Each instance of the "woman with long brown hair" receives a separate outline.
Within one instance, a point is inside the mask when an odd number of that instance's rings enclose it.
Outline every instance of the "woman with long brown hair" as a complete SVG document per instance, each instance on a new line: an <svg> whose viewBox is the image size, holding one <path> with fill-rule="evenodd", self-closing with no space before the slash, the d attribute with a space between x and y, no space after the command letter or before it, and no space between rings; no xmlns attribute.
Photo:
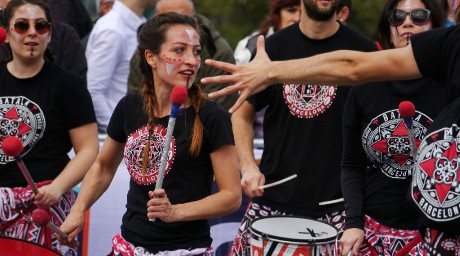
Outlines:
<svg viewBox="0 0 460 256"><path fill-rule="evenodd" d="M69 217L61 227L63 231L69 233L69 241L76 236L83 226L85 212L106 190L115 174L119 163L123 158L131 176L130 187L127 198L126 212L123 217L120 234L116 234L113 239L113 253L127 255L155 255L159 254L178 255L186 250L189 255L212 255L210 228L206 219L225 215L238 209L241 202L241 191L238 165L229 115L215 103L205 99L198 85L193 82L200 65L201 37L199 26L193 17L172 13L164 13L151 18L140 30L138 37L139 41L140 68L143 75L143 94L130 94L123 98L118 104L111 118L108 128L108 136L96 161L85 178L75 205L72 209ZM159 165L172 105L170 101L171 93L176 86L186 87L188 95L176 120L169 151L166 156L166 165L162 189L153 190L158 180ZM211 195L212 178L214 178L220 191Z"/></svg>

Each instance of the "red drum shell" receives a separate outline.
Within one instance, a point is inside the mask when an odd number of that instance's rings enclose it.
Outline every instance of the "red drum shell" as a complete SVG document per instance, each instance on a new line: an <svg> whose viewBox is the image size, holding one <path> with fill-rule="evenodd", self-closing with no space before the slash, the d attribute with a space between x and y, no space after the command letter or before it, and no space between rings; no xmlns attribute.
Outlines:
<svg viewBox="0 0 460 256"><path fill-rule="evenodd" d="M0 251L2 256L14 256L23 255L46 256L61 256L56 252L52 251L52 250L41 245L26 241L14 238L6 237L0 237Z"/></svg>

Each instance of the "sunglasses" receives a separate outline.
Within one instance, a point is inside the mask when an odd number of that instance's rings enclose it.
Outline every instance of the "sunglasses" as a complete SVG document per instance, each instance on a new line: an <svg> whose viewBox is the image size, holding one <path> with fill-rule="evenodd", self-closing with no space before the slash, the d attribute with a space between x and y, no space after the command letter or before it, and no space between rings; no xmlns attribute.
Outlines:
<svg viewBox="0 0 460 256"><path fill-rule="evenodd" d="M431 11L427 9L419 8L418 9L414 9L409 12L406 12L402 10L396 9L389 11L388 16L389 23L394 26L399 26L403 24L408 14L411 20L414 24L419 26L424 25L429 21L431 13Z"/></svg>
<svg viewBox="0 0 460 256"><path fill-rule="evenodd" d="M49 32L51 28L51 23L48 22L44 20L41 20L34 23L35 30L38 34L42 35ZM15 31L19 34L24 34L28 32L30 27L30 25L28 21L22 20L13 23L13 27Z"/></svg>

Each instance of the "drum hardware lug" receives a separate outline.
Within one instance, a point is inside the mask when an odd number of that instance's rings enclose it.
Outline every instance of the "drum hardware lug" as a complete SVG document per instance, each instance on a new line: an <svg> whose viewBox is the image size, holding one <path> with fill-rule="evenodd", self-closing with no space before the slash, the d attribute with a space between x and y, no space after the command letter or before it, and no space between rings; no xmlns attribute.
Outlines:
<svg viewBox="0 0 460 256"><path fill-rule="evenodd" d="M23 210L20 210L20 212L23 216L23 217L26 221L26 222L30 224L33 223L32 217L31 216L24 213Z"/></svg>

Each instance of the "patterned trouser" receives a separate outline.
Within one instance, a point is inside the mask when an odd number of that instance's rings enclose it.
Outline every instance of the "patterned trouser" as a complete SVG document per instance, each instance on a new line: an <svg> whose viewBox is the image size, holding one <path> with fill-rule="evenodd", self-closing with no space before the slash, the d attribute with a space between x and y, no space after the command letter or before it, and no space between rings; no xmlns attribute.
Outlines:
<svg viewBox="0 0 460 256"><path fill-rule="evenodd" d="M359 249L359 255L366 256L377 256L381 255L385 256L390 255L392 256L397 255L402 255L419 256L423 255L421 251L421 234L416 230L407 230L388 227L379 223L368 216L364 216L365 227L364 225L364 241L362 245ZM335 255L340 255L338 252L338 242L337 242L335 250ZM344 231L342 229L337 237L338 241Z"/></svg>
<svg viewBox="0 0 460 256"><path fill-rule="evenodd" d="M429 256L436 256L440 255L445 256L460 256L460 235L456 235L450 236L442 232L435 230L427 228L422 246L423 251L424 255ZM460 234L460 230L459 232L456 234Z"/></svg>
<svg viewBox="0 0 460 256"><path fill-rule="evenodd" d="M189 250L181 249L173 251L165 251L159 252L155 254L148 251L142 247L137 247L125 240L120 234L115 234L112 239L112 252L106 256L185 256L183 255L190 256L196 255L203 256L214 256L214 252L212 247L206 248L202 248Z"/></svg>
<svg viewBox="0 0 460 256"><path fill-rule="evenodd" d="M16 238L51 247L56 251L65 256L72 256L77 255L76 249L61 245L55 237L52 230L34 225L32 221L32 213L37 209L30 199L33 193L31 187L19 188L10 188L0 187L0 235L3 236ZM71 191L67 191L62 197L58 205L53 206L49 208L50 217L52 222L58 227L62 224L69 213L71 207L75 201L75 194ZM49 182L37 183L37 187L51 183Z"/></svg>
<svg viewBox="0 0 460 256"><path fill-rule="evenodd" d="M277 215L287 215L289 214L272 209L269 207L264 205L260 205L256 203L250 203L241 223L240 227L236 236L233 241L232 247L229 256L250 256L250 246L251 233L249 230L249 226L251 221L257 218L262 217ZM329 223L335 227L340 230L344 225L345 216L343 211L335 212L324 216L318 219L318 220ZM325 249L326 253L317 255L332 255L334 244L324 245L328 247Z"/></svg>

